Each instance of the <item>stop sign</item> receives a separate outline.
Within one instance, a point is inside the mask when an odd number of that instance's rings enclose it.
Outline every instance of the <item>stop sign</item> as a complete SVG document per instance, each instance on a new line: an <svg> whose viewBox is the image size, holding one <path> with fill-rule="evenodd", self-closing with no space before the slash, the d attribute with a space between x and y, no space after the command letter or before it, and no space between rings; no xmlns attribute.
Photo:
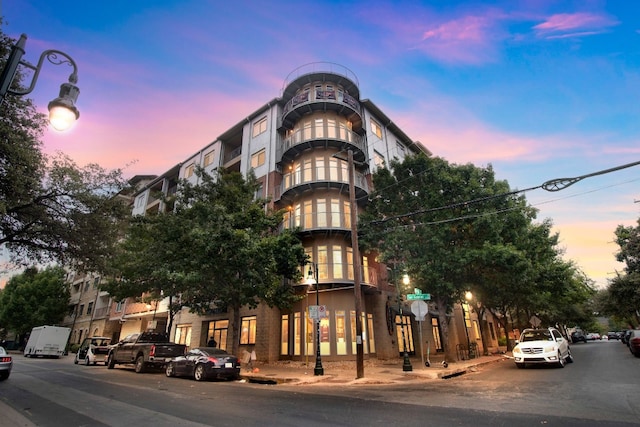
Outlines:
<svg viewBox="0 0 640 427"><path fill-rule="evenodd" d="M428 304L423 300L414 300L411 305L411 309L412 313L416 316L416 320L419 321L423 321L425 317L428 312Z"/></svg>

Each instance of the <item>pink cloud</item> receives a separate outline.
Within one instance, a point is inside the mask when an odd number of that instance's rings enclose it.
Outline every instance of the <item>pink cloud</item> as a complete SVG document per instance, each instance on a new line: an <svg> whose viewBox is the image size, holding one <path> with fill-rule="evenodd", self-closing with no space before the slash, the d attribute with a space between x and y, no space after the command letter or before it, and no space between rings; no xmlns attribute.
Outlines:
<svg viewBox="0 0 640 427"><path fill-rule="evenodd" d="M549 17L546 21L534 26L533 28L538 37L551 39L552 38L558 38L575 37L599 34L608 30L609 28L619 24L619 22L606 16L582 12L571 14L556 14Z"/></svg>
<svg viewBox="0 0 640 427"><path fill-rule="evenodd" d="M139 95L139 99L123 103L116 97L108 103L97 105L91 110L82 112L80 119L70 132L62 133L47 131L44 138L45 152L50 153L59 150L70 156L80 166L90 163L97 163L108 169L122 168L134 162L125 172L126 178L136 174L158 174L162 173L214 140L231 126L245 118L248 111L253 111L259 107L254 100L212 92L191 93L178 97L166 92L146 92Z"/></svg>
<svg viewBox="0 0 640 427"><path fill-rule="evenodd" d="M505 37L499 23L502 17L501 13L490 12L484 15L470 15L446 22L423 32L421 42L418 48L440 61L448 63L466 63L475 64L494 61L497 55L497 42Z"/></svg>

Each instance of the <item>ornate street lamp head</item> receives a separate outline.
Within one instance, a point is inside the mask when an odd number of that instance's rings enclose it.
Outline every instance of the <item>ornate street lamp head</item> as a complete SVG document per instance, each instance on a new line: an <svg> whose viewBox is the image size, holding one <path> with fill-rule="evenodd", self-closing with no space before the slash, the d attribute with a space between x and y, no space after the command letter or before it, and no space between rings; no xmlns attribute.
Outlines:
<svg viewBox="0 0 640 427"><path fill-rule="evenodd" d="M49 119L52 126L59 131L65 131L71 127L79 117L79 111L75 105L80 91L78 87L71 83L63 83L61 86L59 96L53 100L48 105L49 112L50 114Z"/></svg>

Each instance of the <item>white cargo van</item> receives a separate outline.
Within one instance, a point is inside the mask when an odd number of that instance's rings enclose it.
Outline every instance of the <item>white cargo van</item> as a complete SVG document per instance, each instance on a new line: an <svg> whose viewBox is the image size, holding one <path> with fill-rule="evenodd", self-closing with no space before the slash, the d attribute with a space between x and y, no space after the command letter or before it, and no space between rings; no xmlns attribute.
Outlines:
<svg viewBox="0 0 640 427"><path fill-rule="evenodd" d="M53 326L41 326L33 328L24 351L24 357L51 357L58 358L64 354L67 343L70 333L70 328Z"/></svg>

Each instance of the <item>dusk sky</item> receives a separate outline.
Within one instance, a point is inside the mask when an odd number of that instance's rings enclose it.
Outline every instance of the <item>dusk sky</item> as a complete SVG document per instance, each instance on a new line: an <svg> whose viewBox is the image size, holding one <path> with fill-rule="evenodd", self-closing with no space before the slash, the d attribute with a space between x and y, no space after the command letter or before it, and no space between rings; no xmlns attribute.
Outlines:
<svg viewBox="0 0 640 427"><path fill-rule="evenodd" d="M625 1L395 1L218 1L188 0L126 1L2 0L3 32L17 39L22 32L28 34L25 59L35 64L42 51L53 48L67 53L79 64L79 120L66 134L48 130L44 138L46 152L63 151L81 165L95 162L108 169L123 168L126 178L138 174L160 174L184 160L279 94L287 75L301 65L318 61L337 63L351 70L358 77L362 99L371 99L413 140L420 141L435 155L457 164L493 165L497 179L507 180L513 189L525 189L555 178L574 177L640 161L640 3ZM614 230L618 224L635 225L640 213L640 165L588 178L554 194L540 189L525 193L530 204L539 209L538 219L551 218L565 254L602 288L624 266L615 261ZM43 113L71 72L69 67L45 64L32 96Z"/></svg>

